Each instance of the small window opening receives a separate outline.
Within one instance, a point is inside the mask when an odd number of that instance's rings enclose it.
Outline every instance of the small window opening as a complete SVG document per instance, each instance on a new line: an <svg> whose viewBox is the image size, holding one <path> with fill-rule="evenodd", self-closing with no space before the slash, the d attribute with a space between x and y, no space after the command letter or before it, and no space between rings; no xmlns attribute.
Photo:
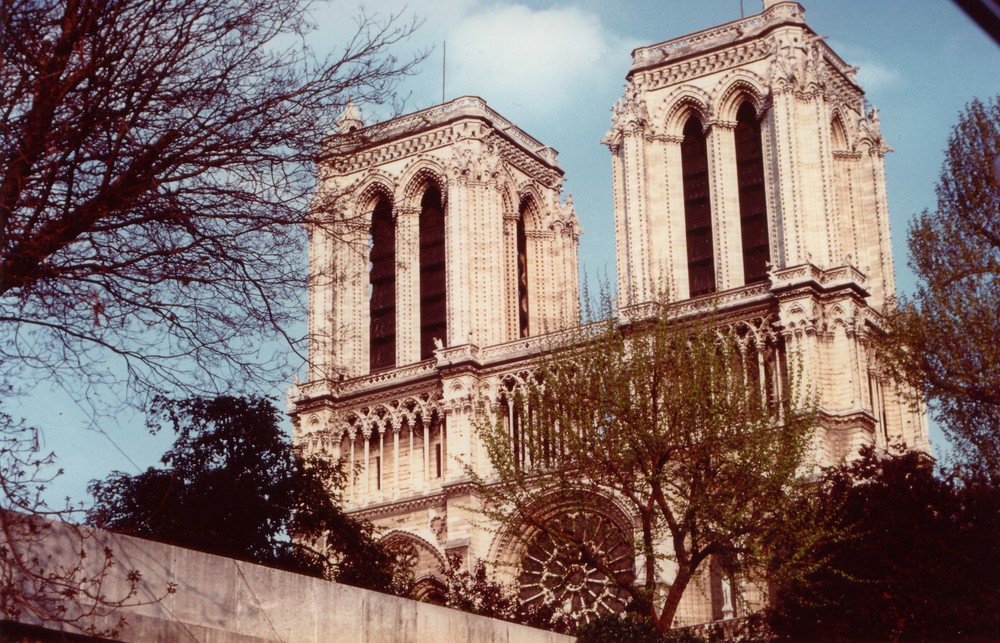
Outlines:
<svg viewBox="0 0 1000 643"><path fill-rule="evenodd" d="M528 279L527 256L527 245L525 227L525 216L528 202L524 201L521 206L516 226L517 258L516 266L517 270L517 299L519 338L528 337L530 333L529 321Z"/></svg>

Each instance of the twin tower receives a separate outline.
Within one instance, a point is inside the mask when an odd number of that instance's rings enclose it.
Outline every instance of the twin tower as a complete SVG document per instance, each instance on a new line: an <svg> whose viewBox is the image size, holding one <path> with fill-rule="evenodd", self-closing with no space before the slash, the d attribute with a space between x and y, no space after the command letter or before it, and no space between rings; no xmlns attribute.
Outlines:
<svg viewBox="0 0 1000 643"><path fill-rule="evenodd" d="M488 476L490 465L474 431L474 415L483 399L495 402L516 386L549 334L579 322L577 243L581 230L570 199L561 199L562 172L555 152L474 97L466 97L368 127L350 104L320 166L321 187L310 232L309 330L311 341L308 380L292 388L290 400L296 444L310 453L341 460L355 473L344 495L348 510L373 522L390 539L404 539L419 553L413 562L419 594L435 592L446 555L519 565L525 555L525 542L498 534L474 511L476 496L460 462ZM604 140L612 155L619 306L623 320L640 316L665 294L679 314L717 313L743 322L757 337L761 363L794 352L820 403L816 454L822 465L842 460L867 444L929 450L923 411L911 407L880 368L878 350L884 306L895 292L883 160L886 151L876 110L868 108L854 72L804 21L804 9L796 2L766 1L760 14L633 51L625 94L612 110L611 128ZM681 606L677 624L701 623L734 613L709 577ZM631 537L632 516L610 499L595 508L601 520Z"/></svg>

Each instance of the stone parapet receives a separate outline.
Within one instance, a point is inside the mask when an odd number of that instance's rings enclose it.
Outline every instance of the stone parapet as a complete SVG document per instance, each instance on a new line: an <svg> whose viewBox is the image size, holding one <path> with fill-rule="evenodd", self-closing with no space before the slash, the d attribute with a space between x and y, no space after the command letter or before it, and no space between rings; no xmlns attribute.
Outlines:
<svg viewBox="0 0 1000 643"><path fill-rule="evenodd" d="M97 568L105 558L105 550L110 551L115 563L106 575L101 592L111 600L128 595L130 574L136 570L142 575L137 594L122 608L79 624L80 628L39 620L25 609L17 622L0 623L0 632L13 633L24 631L39 639L52 632L51 640L59 640L63 633L72 638L85 634L82 628L113 629L122 616L126 621L110 639L118 641L212 641L217 643L343 641L359 642L510 641L546 643L571 642L572 637L314 578L210 554L98 530L86 530L54 522L32 546L40 564L49 569L72 568L79 563L82 550ZM171 583L177 590L163 597Z"/></svg>

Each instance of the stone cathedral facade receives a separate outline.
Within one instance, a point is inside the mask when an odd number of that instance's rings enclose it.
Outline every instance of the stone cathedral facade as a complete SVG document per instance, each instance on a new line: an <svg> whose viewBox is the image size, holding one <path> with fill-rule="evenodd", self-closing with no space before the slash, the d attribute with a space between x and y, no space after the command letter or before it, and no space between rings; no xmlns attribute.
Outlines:
<svg viewBox="0 0 1000 643"><path fill-rule="evenodd" d="M577 245L581 231L570 197L563 197L557 154L474 97L465 97L367 128L350 105L320 170L322 192L337 195L338 210L310 230L310 368L307 379L289 392L297 446L339 460L356 473L344 495L349 511L370 520L391 539L404 539L416 548L415 572L425 590L433 587L447 556L514 563L514 579L546 572L528 559L524 542L489 530L471 510L477 500L460 461L487 475L491 467L475 434L474 411L483 398L495 406L514 386L550 334L577 324L579 312ZM633 51L624 97L612 108L611 128L604 140L612 156L619 303L623 320L639 316L665 293L680 313L720 312L756 330L763 375L781 377L764 363L778 353L794 353L821 403L816 456L822 465L842 460L867 444L929 450L923 413L905 404L893 382L882 375L875 339L882 331L881 313L894 289L883 159L888 149L852 69L804 22L804 8L794 2L765 0L763 13ZM727 589L707 575L686 594L675 624L698 624L738 613ZM609 498L600 505L598 520L630 535L633 517Z"/></svg>

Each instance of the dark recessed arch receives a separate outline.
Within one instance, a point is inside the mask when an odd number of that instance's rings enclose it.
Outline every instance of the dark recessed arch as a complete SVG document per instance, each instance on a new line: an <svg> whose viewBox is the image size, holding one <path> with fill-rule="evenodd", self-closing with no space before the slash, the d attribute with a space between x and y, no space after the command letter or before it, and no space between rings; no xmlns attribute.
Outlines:
<svg viewBox="0 0 1000 643"><path fill-rule="evenodd" d="M524 338L530 336L529 315L529 287L527 237L526 232L528 216L533 216L535 208L533 199L529 196L521 199L516 226L516 269L518 328L518 338Z"/></svg>
<svg viewBox="0 0 1000 643"><path fill-rule="evenodd" d="M371 371L395 367L396 345L396 273L395 224L392 211L391 201L381 193L376 199L372 210L369 243L370 254L369 259L369 358Z"/></svg>
<svg viewBox="0 0 1000 643"><path fill-rule="evenodd" d="M831 123L831 131L833 150L836 151L849 151L849 145L844 126L839 115L840 114L834 116Z"/></svg>
<svg viewBox="0 0 1000 643"><path fill-rule="evenodd" d="M714 292L716 288L708 167L707 143L702 122L692 113L685 123L681 147L689 285L691 296Z"/></svg>
<svg viewBox="0 0 1000 643"><path fill-rule="evenodd" d="M767 267L770 257L763 156L760 123L753 105L745 99L737 111L735 134L735 149L736 153L743 257L744 280L747 284L767 280Z"/></svg>
<svg viewBox="0 0 1000 643"><path fill-rule="evenodd" d="M427 359L433 356L436 338L442 342L447 342L447 330L445 216L441 191L436 184L430 183L425 189L421 199L419 221L420 309L420 335L421 359Z"/></svg>

